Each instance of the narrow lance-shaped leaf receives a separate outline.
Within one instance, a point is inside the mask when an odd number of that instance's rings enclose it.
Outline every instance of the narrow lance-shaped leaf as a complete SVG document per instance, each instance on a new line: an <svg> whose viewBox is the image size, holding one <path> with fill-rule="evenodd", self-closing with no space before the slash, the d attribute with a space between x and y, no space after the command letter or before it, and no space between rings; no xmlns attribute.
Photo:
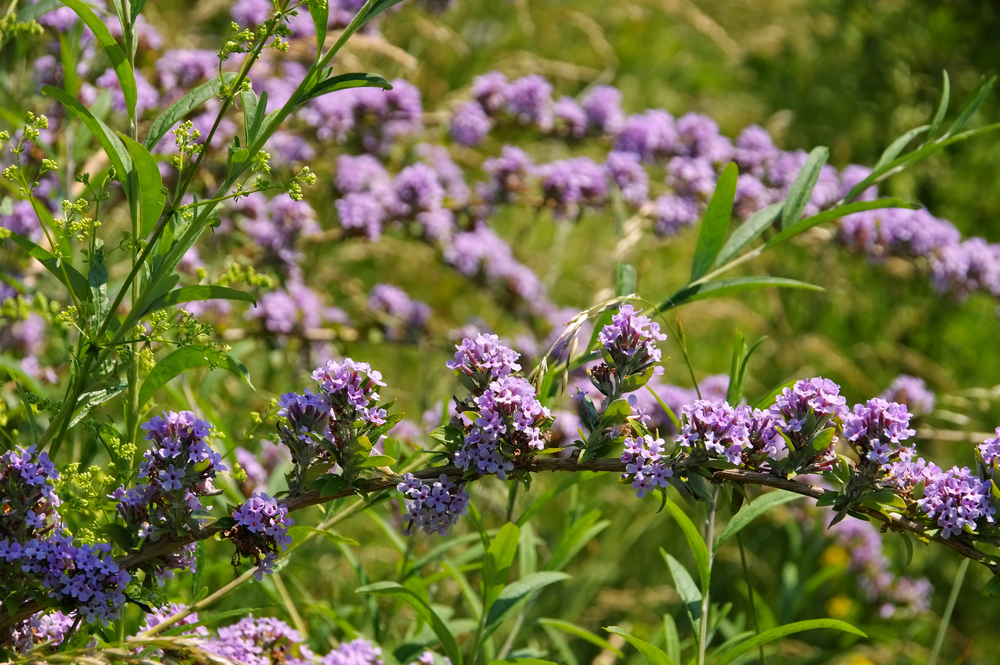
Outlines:
<svg viewBox="0 0 1000 665"><path fill-rule="evenodd" d="M708 593L710 582L710 555L707 547L696 527L684 511L668 497L664 503L667 509L681 528L694 556L701 583L701 591L703 595Z"/></svg>
<svg viewBox="0 0 1000 665"><path fill-rule="evenodd" d="M462 654L453 635L443 621L432 608L411 590L397 583L388 581L363 586L355 591L360 594L372 594L392 597L401 600L411 607L432 629L440 641L445 651L454 665L462 665Z"/></svg>
<svg viewBox="0 0 1000 665"><path fill-rule="evenodd" d="M610 651L620 658L624 656L621 650L599 636L590 631L575 624L563 620L548 618L541 618L537 620L539 624L557 629L580 638L604 650Z"/></svg>
<svg viewBox="0 0 1000 665"><path fill-rule="evenodd" d="M945 117L950 103L950 79L947 70L942 70L942 92L938 107L929 129L926 140L932 140L943 122Z"/></svg>
<svg viewBox="0 0 1000 665"><path fill-rule="evenodd" d="M497 599L487 613L481 637L481 643L490 637L504 621L508 618L536 592L544 587L569 578L567 573L548 571L528 575L504 588Z"/></svg>
<svg viewBox="0 0 1000 665"><path fill-rule="evenodd" d="M802 289L818 291L826 290L821 287L796 280L777 277L765 277L749 276L709 281L684 288L662 302L657 308L662 312L685 303L712 297L718 297L750 290L773 287Z"/></svg>
<svg viewBox="0 0 1000 665"><path fill-rule="evenodd" d="M134 73L125 52L111 34L106 24L81 0L62 0L63 3L74 11L94 34L97 40L109 58L121 86L128 112L129 118L134 119L136 114L137 94L137 88Z"/></svg>
<svg viewBox="0 0 1000 665"><path fill-rule="evenodd" d="M132 189L137 195L133 197L132 207L138 216L137 221L141 239L149 236L163 211L166 202L161 175L156 161L144 146L122 134L119 135L132 157L134 167L132 176L135 181Z"/></svg>
<svg viewBox="0 0 1000 665"><path fill-rule="evenodd" d="M1000 129L1000 122L989 125L937 140L909 153L905 154L875 170L862 181L853 187L849 193L845 196L845 200L850 202L882 176L897 167L904 165L908 166L928 157L938 151L953 144L981 134Z"/></svg>
<svg viewBox="0 0 1000 665"><path fill-rule="evenodd" d="M317 61L322 54L327 32L329 20L329 5L328 0L310 0L308 7L315 27L317 48Z"/></svg>
<svg viewBox="0 0 1000 665"><path fill-rule="evenodd" d="M139 404L144 404L154 395L157 390L168 382L188 369L213 365L223 368L237 376L247 386L254 389L245 366L229 354L205 346L194 345L179 348L169 354L162 360L158 361L141 386L139 396Z"/></svg>
<svg viewBox="0 0 1000 665"><path fill-rule="evenodd" d="M77 100L61 89L51 86L44 86L41 90L61 103L86 126L100 143L117 173L117 177L127 197L131 200L133 194L129 185L129 175L132 170L132 160L129 152L118 138L101 120L97 118Z"/></svg>
<svg viewBox="0 0 1000 665"><path fill-rule="evenodd" d="M516 524L508 522L500 530L494 538L484 557L482 573L482 588L483 606L487 611L497 599L505 585L517 550L520 532Z"/></svg>
<svg viewBox="0 0 1000 665"><path fill-rule="evenodd" d="M176 305L188 302L212 300L229 300L249 302L256 305L256 300L251 294L235 289L213 285L195 285L181 288L170 292L154 300L145 311L144 315Z"/></svg>
<svg viewBox="0 0 1000 665"><path fill-rule="evenodd" d="M701 605L702 597L693 579L687 570L677 559L660 548L660 552L666 563L673 579L676 591L684 603L687 614L694 630L698 632L701 615Z"/></svg>
<svg viewBox="0 0 1000 665"><path fill-rule="evenodd" d="M801 218L820 176L822 168L829 158L829 149L820 145L810 152L803 166L789 189L781 216L782 220L781 225L783 230L796 224Z"/></svg>
<svg viewBox="0 0 1000 665"><path fill-rule="evenodd" d="M73 291L78 300L85 302L89 301L90 295L90 287L88 279L70 265L39 245L15 232L8 230L10 239L17 244L40 263L65 286Z"/></svg>
<svg viewBox="0 0 1000 665"><path fill-rule="evenodd" d="M714 549L718 550L720 546L738 533L755 519L772 508L802 497L801 495L781 490L774 490L758 498L751 503L743 507L729 522L719 535L714 544Z"/></svg>
<svg viewBox="0 0 1000 665"><path fill-rule="evenodd" d="M962 110L959 115L946 133L946 136L952 136L962 128L983 102L997 82L997 75L987 78L983 76L974 93L972 98Z"/></svg>
<svg viewBox="0 0 1000 665"><path fill-rule="evenodd" d="M747 245L762 234L767 228L771 227L780 214L783 207L783 203L776 203L756 212L739 226L733 233L719 254L714 265L716 268L724 266L737 256Z"/></svg>
<svg viewBox="0 0 1000 665"><path fill-rule="evenodd" d="M896 159L905 147L917 136L929 129L930 125L924 125L910 130L891 143L883 152L873 170L877 170Z"/></svg>
<svg viewBox="0 0 1000 665"><path fill-rule="evenodd" d="M328 78L318 83L311 89L297 102L300 105L314 98L333 92L351 88L364 87L376 87L391 91L392 87L383 77L374 74L360 73L347 73Z"/></svg>
<svg viewBox="0 0 1000 665"><path fill-rule="evenodd" d="M616 296L621 297L630 295L636 292L637 278L637 274L635 268L629 264L619 262L616 267Z"/></svg>
<svg viewBox="0 0 1000 665"><path fill-rule="evenodd" d="M919 205L907 203L897 198L886 198L870 201L858 201L850 203L828 210L819 213L802 221L793 227L783 230L772 238L765 244L764 248L769 249L817 225L843 217L847 215L870 210L889 208L896 208L919 209Z"/></svg>
<svg viewBox="0 0 1000 665"><path fill-rule="evenodd" d="M148 130L143 144L148 150L152 150L167 133L181 120L189 113L200 106L209 99L226 91L238 75L234 72L225 72L221 77L217 77L196 87L170 106L159 116L155 119Z"/></svg>
<svg viewBox="0 0 1000 665"><path fill-rule="evenodd" d="M633 636L626 630L617 626L607 626L604 630L621 636L630 644L636 648L652 665L676 665L678 664L663 651L654 645Z"/></svg>
<svg viewBox="0 0 1000 665"><path fill-rule="evenodd" d="M703 219L693 259L690 281L696 281L706 274L714 263L726 241L731 220L739 171L735 163L729 163L722 172Z"/></svg>
<svg viewBox="0 0 1000 665"><path fill-rule="evenodd" d="M793 623L768 630L746 640L728 651L715 661L714 665L728 665L734 662L743 655L766 643L784 636L808 630L827 628L838 630L863 637L868 637L864 632L845 622L832 619L818 619Z"/></svg>

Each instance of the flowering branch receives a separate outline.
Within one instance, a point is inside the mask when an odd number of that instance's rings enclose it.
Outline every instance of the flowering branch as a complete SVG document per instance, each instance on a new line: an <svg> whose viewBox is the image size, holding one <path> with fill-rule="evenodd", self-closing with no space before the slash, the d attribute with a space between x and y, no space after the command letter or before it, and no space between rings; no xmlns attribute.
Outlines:
<svg viewBox="0 0 1000 665"><path fill-rule="evenodd" d="M860 506L853 510L884 522L883 529L912 533L921 538L937 542L986 567L994 574L1000 572L1000 567L971 543L959 538L928 537L925 533L926 527L921 523L897 514L886 515L875 510ZM780 489L818 500L837 493L808 483L778 477L764 473L739 469L716 470L711 477L712 482L720 484L726 482ZM139 551L117 559L116 563L123 570L132 570L146 563L222 532L224 528L210 525L179 537L165 537L155 542L150 542ZM531 473L592 471L624 474L627 464L617 459L602 458L579 462L574 459L553 459L536 458L524 461L523 471ZM289 513L312 506L355 495L355 490L345 490L325 496L318 489L282 501ZM443 476L468 481L477 479L476 473L469 478L467 472L453 464L416 471L413 476L422 480L432 480ZM0 621L0 630L8 629L43 609L42 604L32 600L27 602L13 615L4 616ZM359 483L358 488L369 494L395 488L400 477L387 475ZM676 469L694 471L699 465L686 466Z"/></svg>

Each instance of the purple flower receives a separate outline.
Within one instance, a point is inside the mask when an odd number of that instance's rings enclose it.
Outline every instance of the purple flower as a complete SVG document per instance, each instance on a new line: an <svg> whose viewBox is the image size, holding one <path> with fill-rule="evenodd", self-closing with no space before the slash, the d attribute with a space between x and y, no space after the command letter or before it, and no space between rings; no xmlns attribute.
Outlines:
<svg viewBox="0 0 1000 665"><path fill-rule="evenodd" d="M584 136L587 130L587 115L581 106L573 98L564 96L557 101L553 108L553 112L556 119L559 120L566 134L574 138L580 138Z"/></svg>
<svg viewBox="0 0 1000 665"><path fill-rule="evenodd" d="M503 344L498 336L491 334L478 334L475 339L465 338L460 345L456 345L454 359L447 362L446 366L457 373L461 373L473 378L485 387L495 379L502 378L522 368L516 361L520 355Z"/></svg>
<svg viewBox="0 0 1000 665"><path fill-rule="evenodd" d="M483 170L491 177L487 183L478 183L477 188L477 193L485 202L491 205L516 202L529 188L528 181L535 171L535 165L529 156L521 149L511 146L503 146L500 157L488 159L483 163Z"/></svg>
<svg viewBox="0 0 1000 665"><path fill-rule="evenodd" d="M537 172L540 177L542 192L546 203L554 208L556 218L562 218L577 215L582 207L599 207L603 205L607 195L608 185L607 176L604 170L592 160L586 157L580 157L567 160L562 160L537 167Z"/></svg>
<svg viewBox="0 0 1000 665"><path fill-rule="evenodd" d="M456 108L451 118L449 128L450 135L455 142L465 146L475 146L482 142L493 126L493 121L487 116L479 102L469 101Z"/></svg>
<svg viewBox="0 0 1000 665"><path fill-rule="evenodd" d="M598 338L611 365L620 368L631 368L637 373L660 361L661 353L654 342L666 340L666 335L660 333L659 325L635 311L631 305L623 304L612 318L612 322L601 329Z"/></svg>
<svg viewBox="0 0 1000 665"><path fill-rule="evenodd" d="M604 167L609 177L620 188L623 200L635 206L641 206L648 198L648 188L649 178L648 174L639 161L638 157L633 153L614 151L608 154Z"/></svg>
<svg viewBox="0 0 1000 665"><path fill-rule="evenodd" d="M853 409L853 413L843 415L844 431L845 438L856 446L860 454L884 467L892 461L899 459L900 443L915 434L915 430L908 428L911 415L905 405L894 402L890 403L880 398L875 398L868 401L866 405L856 404Z"/></svg>
<svg viewBox="0 0 1000 665"><path fill-rule="evenodd" d="M582 101L582 105L589 127L596 133L611 135L617 134L625 124L625 116L620 104L622 97L619 90L611 86L596 86L591 91Z"/></svg>
<svg viewBox="0 0 1000 665"><path fill-rule="evenodd" d="M403 534L410 535L414 526L429 534L437 533L442 536L447 534L448 529L457 522L459 517L466 514L469 500L469 496L464 490L465 485L451 482L443 473L436 482L428 483L415 478L410 472L403 476L403 481L397 485L397 490L404 495L406 512L404 518L408 524Z"/></svg>
<svg viewBox="0 0 1000 665"><path fill-rule="evenodd" d="M496 71L476 77L473 81L471 93L488 115L493 115L506 105L507 91L510 84L506 76L500 72Z"/></svg>
<svg viewBox="0 0 1000 665"><path fill-rule="evenodd" d="M657 235L661 236L674 235L684 226L694 225L700 218L700 205L697 199L666 194L659 197L654 201L655 224L654 229Z"/></svg>
<svg viewBox="0 0 1000 665"><path fill-rule="evenodd" d="M895 378L881 396L884 400L906 404L916 414L928 414L933 411L935 402L935 394L927 388L926 383L921 379L903 374Z"/></svg>
<svg viewBox="0 0 1000 665"><path fill-rule="evenodd" d="M368 303L369 307L376 312L384 314L387 318L379 318L388 339L393 340L413 339L419 336L425 327L431 313L429 306L424 303L410 299L406 292L399 288L388 284L378 284L372 289Z"/></svg>
<svg viewBox="0 0 1000 665"><path fill-rule="evenodd" d="M614 150L635 153L643 162L652 162L673 153L678 139L677 130L672 116L664 110L649 110L642 114L629 116L615 140Z"/></svg>
<svg viewBox="0 0 1000 665"><path fill-rule="evenodd" d="M533 74L518 79L508 84L504 92L506 100L506 110L525 124L534 124L539 130L546 132L551 129L553 120L551 106L552 85L541 76Z"/></svg>
<svg viewBox="0 0 1000 665"><path fill-rule="evenodd" d="M625 437L624 451L619 459L626 465L626 471L622 476L622 480L632 480L632 487L636 492L638 498L642 498L649 492L658 488L665 489L669 484L668 479L673 476L673 469L669 467L664 455L664 439L654 439L649 434L639 438Z"/></svg>
<svg viewBox="0 0 1000 665"><path fill-rule="evenodd" d="M226 531L225 536L236 546L237 558L246 557L252 560L256 568L255 576L259 581L263 575L273 572L272 561L280 551L286 550L292 539L287 532L289 527L294 525L294 520L289 517L287 507L264 493L255 493L234 510L231 515L237 526Z"/></svg>

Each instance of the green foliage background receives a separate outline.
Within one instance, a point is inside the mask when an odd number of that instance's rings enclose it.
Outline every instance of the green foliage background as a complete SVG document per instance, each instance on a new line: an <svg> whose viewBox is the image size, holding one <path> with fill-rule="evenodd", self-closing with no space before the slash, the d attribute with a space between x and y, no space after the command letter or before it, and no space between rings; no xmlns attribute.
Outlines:
<svg viewBox="0 0 1000 665"><path fill-rule="evenodd" d="M662 106L675 115L695 111L711 115L730 137L752 122L763 125L785 149L829 145L834 165L872 164L892 139L931 116L940 91L942 68L950 72L953 100L966 100L982 75L994 73L1000 38L1000 10L989 3L837 0L806 1L636 0L561 2L480 0L460 3L439 17L408 6L382 23L387 46L352 42L346 51L363 69L419 84L431 122L445 123L448 106L461 99L474 76L496 68L511 76L535 72L548 76L559 93L576 95L592 83L611 83L622 89L627 112ZM938 433L917 445L938 462L970 463L975 432L990 432L1000 421L1000 409L990 389L1000 382L997 303L982 295L958 303L935 294L922 267L894 259L878 264L843 250L828 233L785 246L746 269L821 284L826 293L771 291L686 306L677 312L685 327L698 376L728 371L734 328L769 339L753 362L747 391L752 401L785 380L823 374L843 385L850 404L880 393L900 371L922 376L939 394L940 410L924 427ZM925 663L959 562L945 549L918 547L905 575L930 577L936 589L931 612L909 621L883 620L843 566L844 557L803 514L800 501L776 510L743 533L761 626L835 615L863 628L871 640L820 632L786 640L769 663ZM604 526L566 569L574 578L541 594L528 615L571 620L603 635L602 625L630 626L634 634L662 643L661 615L669 611L688 634L680 602L658 548L689 562L690 555L675 522L608 478L598 478L563 493L533 522L543 562L566 530L586 519ZM431 249L389 235L376 244L329 241L307 247L311 285L329 284L331 302L360 301L375 282L392 282L435 308L429 337L418 346L393 346L375 337L338 341L338 352L370 362L386 376L388 391L414 419L458 388L443 365L451 353L447 332L478 316L506 337L524 329L476 285L445 268ZM336 549L320 538L303 547L280 574L315 644L329 634L350 637L349 620L375 638L406 630L412 615L362 617L366 599L352 590L369 581L400 579L399 549L416 559L439 541L419 535L412 543L395 538L394 512L381 505L339 525L339 531L363 545ZM612 219L589 213L574 227L561 257L552 251L556 230L549 215L509 207L496 225L523 262L554 282L553 301L582 309L611 294L616 257L637 266L639 294L657 302L686 280L695 234L634 246L615 256L620 239ZM889 181L882 192L921 203L968 234L1000 242L995 220L1000 209L1000 156L994 136L964 143ZM259 341L234 341L234 354L245 361L259 390L253 394L220 372L182 378L161 396L164 409L197 406L235 443L251 408L263 408L269 398L306 387L313 360L300 346L261 348ZM967 578L942 653L942 662L995 663L992 627L1000 617L1000 602L977 595L989 574L974 567ZM144 10L165 35L185 46L214 47L218 31L228 25L228 3L152 3ZM738 550L733 542L720 551L712 592L719 603L732 603L729 630L750 626L749 607ZM565 144L513 134L490 140L481 151L454 152L471 173L505 141L522 143L539 161L567 156ZM490 528L501 526L508 495L498 482L473 484L473 500ZM217 607L283 605L282 592L269 580L244 587ZM690 383L677 348L667 341L667 379L682 386ZM428 581L443 598L458 598L458 587L435 568ZM209 567L202 579L212 589L224 585L233 573L222 563ZM539 648L554 649L550 636L529 618L524 635ZM559 479L539 478L529 494L519 496L514 515ZM999 119L995 93L972 121L972 127ZM593 661L598 648L576 639L569 648L580 663ZM904 550L896 535L883 539L899 574ZM308 194L319 211L331 211L329 185ZM230 545L210 541L207 560L226 562ZM456 566L476 558L473 538L457 547ZM332 171L333 157L321 154L314 163L322 181ZM295 515L300 524L322 520L319 508ZM180 598L191 595L183 577L169 591ZM208 238L207 248L226 249L226 238ZM451 538L474 532L466 519ZM352 557L360 554L365 577L360 579ZM281 607L263 610L290 619L293 615ZM643 662L632 650L624 662ZM336 223L321 212L324 229Z"/></svg>

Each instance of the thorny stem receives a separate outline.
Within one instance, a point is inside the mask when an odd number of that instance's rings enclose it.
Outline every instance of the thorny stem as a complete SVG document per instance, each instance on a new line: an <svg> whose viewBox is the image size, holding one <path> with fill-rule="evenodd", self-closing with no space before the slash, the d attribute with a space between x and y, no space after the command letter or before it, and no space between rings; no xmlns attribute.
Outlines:
<svg viewBox="0 0 1000 665"><path fill-rule="evenodd" d="M710 583L706 580L705 587L702 591L698 664L704 665L707 646L708 616L710 597ZM714 486L712 492L712 499L707 508L707 513L705 531L705 541L708 551L709 558L708 567L711 572L715 549L713 545L715 519L717 511L718 486Z"/></svg>

